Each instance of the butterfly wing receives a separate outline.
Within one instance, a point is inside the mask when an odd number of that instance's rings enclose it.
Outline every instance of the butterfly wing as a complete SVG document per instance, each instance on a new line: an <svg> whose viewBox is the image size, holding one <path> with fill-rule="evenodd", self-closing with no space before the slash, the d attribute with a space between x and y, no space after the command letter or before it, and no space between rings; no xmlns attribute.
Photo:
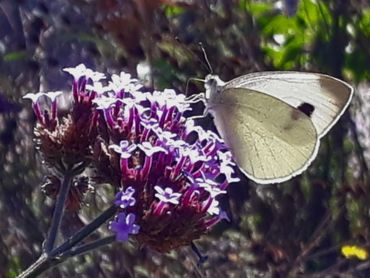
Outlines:
<svg viewBox="0 0 370 278"><path fill-rule="evenodd" d="M319 145L318 136L315 127L309 117L294 107L276 98L257 91L240 88L229 88L214 96L208 104L208 108L213 116L216 127L230 149L239 168L250 178L259 183L276 183L285 181L303 172L315 158Z"/></svg>
<svg viewBox="0 0 370 278"><path fill-rule="evenodd" d="M225 85L225 89L232 88L244 88L259 91L279 99L287 103L296 108L300 107L303 104L309 104L314 108L311 116L312 121L316 128L320 138L324 136L338 120L350 103L353 93L352 87L346 83L340 80L330 76L322 74L312 73L282 71L280 72L261 72L248 74L232 80Z"/></svg>

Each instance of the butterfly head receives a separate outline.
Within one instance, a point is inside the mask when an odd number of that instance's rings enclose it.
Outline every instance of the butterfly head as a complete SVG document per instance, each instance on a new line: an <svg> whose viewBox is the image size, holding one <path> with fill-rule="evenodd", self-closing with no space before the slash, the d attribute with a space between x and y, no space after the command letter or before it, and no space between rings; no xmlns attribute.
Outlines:
<svg viewBox="0 0 370 278"><path fill-rule="evenodd" d="M220 92L221 92L221 88L226 84L216 75L212 75L210 74L206 76L205 81L206 95L206 100L208 100L216 95Z"/></svg>

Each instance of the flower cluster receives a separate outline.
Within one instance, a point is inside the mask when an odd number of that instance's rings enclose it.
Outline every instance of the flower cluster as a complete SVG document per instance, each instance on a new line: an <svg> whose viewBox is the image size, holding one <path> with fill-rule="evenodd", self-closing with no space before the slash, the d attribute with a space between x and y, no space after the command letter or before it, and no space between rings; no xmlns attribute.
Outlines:
<svg viewBox="0 0 370 278"><path fill-rule="evenodd" d="M85 68L83 64L73 69L65 69L75 75L75 80L73 86L73 105L71 111L63 118L58 117L62 112L58 110L57 99L64 93L60 91L52 92L27 93L24 98L33 100L33 109L36 116L37 122L35 130L37 148L41 151L45 163L61 172L69 170L77 165L82 169L91 162L91 145L95 142L97 135L97 126L98 114L95 109L92 100L96 97L96 93L86 89L87 83L97 81L104 78L104 75ZM50 103L50 107L48 107L45 98L49 99Z"/></svg>
<svg viewBox="0 0 370 278"><path fill-rule="evenodd" d="M63 69L74 77L73 86L73 107L70 114L61 121L57 119L56 96L52 100L51 112L42 112L38 101L42 95L51 98L50 93L29 94L25 97L33 99L33 107L39 123L36 132L40 148L47 162L63 168L71 164L89 165L94 168L93 180L97 183L109 183L118 190L113 202L117 207L117 216L110 224L110 229L116 233L117 240L126 241L131 234L139 243L161 252L166 252L190 243L208 231L214 225L228 216L220 208L217 196L225 194L228 184L239 180L234 177L233 163L230 152L226 148L221 139L213 132L204 130L184 115L191 107L183 94L176 94L174 90L169 90L149 92L135 79L125 72L112 76L110 81L101 82L106 76L80 65L75 68Z"/></svg>

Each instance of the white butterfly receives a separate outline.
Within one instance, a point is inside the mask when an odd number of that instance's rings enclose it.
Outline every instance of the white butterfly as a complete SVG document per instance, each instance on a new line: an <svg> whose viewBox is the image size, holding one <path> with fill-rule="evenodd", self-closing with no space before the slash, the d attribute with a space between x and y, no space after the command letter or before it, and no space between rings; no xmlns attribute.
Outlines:
<svg viewBox="0 0 370 278"><path fill-rule="evenodd" d="M260 72L245 75L224 83L217 76L211 75L206 76L206 102L208 111L213 115L216 128L230 149L238 166L246 176L258 183L264 184L284 182L305 171L317 155L320 140L338 120L350 103L353 93L353 88L345 82L324 74L282 71L284 72Z"/></svg>

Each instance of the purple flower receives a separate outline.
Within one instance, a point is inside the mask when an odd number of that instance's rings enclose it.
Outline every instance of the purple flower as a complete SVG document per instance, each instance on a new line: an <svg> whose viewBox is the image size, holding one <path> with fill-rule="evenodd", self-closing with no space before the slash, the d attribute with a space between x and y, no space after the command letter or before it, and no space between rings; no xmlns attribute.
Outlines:
<svg viewBox="0 0 370 278"><path fill-rule="evenodd" d="M109 85L110 89L116 92L121 92L119 91L123 90L130 93L134 95L142 86L141 84L138 84L136 79L132 79L130 74L123 72L122 71L119 75L115 74L114 73L111 77L112 81L109 82Z"/></svg>
<svg viewBox="0 0 370 278"><path fill-rule="evenodd" d="M94 99L93 102L97 104L97 108L103 110L109 109L110 108L115 104L117 103L117 99L113 97L108 97L102 96L102 97Z"/></svg>
<svg viewBox="0 0 370 278"><path fill-rule="evenodd" d="M180 153L181 157L182 156L188 157L191 162L194 163L200 161L204 162L207 161L211 160L211 158L210 157L206 157L199 148L190 147L186 145L182 146L184 147L178 149Z"/></svg>
<svg viewBox="0 0 370 278"><path fill-rule="evenodd" d="M64 93L61 91L51 91L43 94L48 97L52 102L54 102L58 96L62 95Z"/></svg>
<svg viewBox="0 0 370 278"><path fill-rule="evenodd" d="M136 224L134 224L136 218L135 214L131 213L127 213L127 217L125 212L120 212L116 217L115 221L110 222L110 229L116 233L116 240L119 241L127 241L128 239L129 234L138 234L139 230L140 227Z"/></svg>
<svg viewBox="0 0 370 278"><path fill-rule="evenodd" d="M218 215L220 214L220 210L219 203L216 199L212 199L211 197L211 201L208 207L207 212L212 215Z"/></svg>
<svg viewBox="0 0 370 278"><path fill-rule="evenodd" d="M92 84L87 84L86 87L87 90L95 91L98 95L98 96L102 95L107 92L111 91L111 88L109 86L105 86L101 83L99 82L95 82Z"/></svg>
<svg viewBox="0 0 370 278"><path fill-rule="evenodd" d="M25 99L31 99L33 104L37 103L39 98L45 95L45 92L39 92L35 93L28 93L22 97Z"/></svg>
<svg viewBox="0 0 370 278"><path fill-rule="evenodd" d="M33 109L39 123L44 126L50 129L51 130L53 130L56 124L57 120L56 121L57 115L57 103L56 98L64 92L60 91L56 91L54 92L50 91L52 92L47 92L29 93L22 97L25 99L31 99L33 103ZM45 96L48 97L51 101L51 107L49 110L45 109L42 113L42 111L39 100L41 96ZM49 112L49 111L51 111L51 117Z"/></svg>
<svg viewBox="0 0 370 278"><path fill-rule="evenodd" d="M119 147L118 145L111 145L108 147L116 152L121 154L121 158L126 159L130 157L131 157L132 153L136 150L137 146L136 144L133 144L125 140L121 140Z"/></svg>
<svg viewBox="0 0 370 278"><path fill-rule="evenodd" d="M35 93L28 93L22 97L25 99L30 99L32 102L32 106L37 119L41 124L45 125L45 121L43 116L39 102L39 98L45 95L45 93L43 92L39 92Z"/></svg>
<svg viewBox="0 0 370 278"><path fill-rule="evenodd" d="M129 187L124 191L125 192L121 191L117 193L115 198L116 198L115 204L123 209L128 208L126 207L134 206L136 202L136 200L133 196L135 192L135 189L131 187Z"/></svg>
<svg viewBox="0 0 370 278"><path fill-rule="evenodd" d="M158 192L156 193L155 194L155 198L156 197L162 202L167 203L171 203L175 205L179 204L179 200L181 196L181 193L179 193L173 192L173 189L168 187L163 190L160 186L155 186L154 189Z"/></svg>
<svg viewBox="0 0 370 278"><path fill-rule="evenodd" d="M220 164L220 173L224 174L228 183L237 182L238 182L241 180L237 177L233 177L233 176L235 172L234 168L235 164L232 159L232 153L231 155L230 151L224 152L218 151L217 153L221 163Z"/></svg>
<svg viewBox="0 0 370 278"><path fill-rule="evenodd" d="M79 64L78 66L74 67L65 68L62 70L70 74L74 77L75 80L78 80L80 77L85 76L87 68L86 68L84 64Z"/></svg>
<svg viewBox="0 0 370 278"><path fill-rule="evenodd" d="M56 119L57 115L57 103L56 98L64 93L61 91L53 91L45 93L46 98L47 97L51 100L52 104L51 109L51 119L54 120Z"/></svg>
<svg viewBox="0 0 370 278"><path fill-rule="evenodd" d="M140 144L138 144L138 146L146 155L150 157L154 154L160 152L167 153L167 150L165 148L158 146L154 146L149 142L143 142Z"/></svg>
<svg viewBox="0 0 370 278"><path fill-rule="evenodd" d="M105 75L102 73L94 71L88 68L86 68L84 64L79 64L79 65L75 67L65 68L62 70L70 74L74 77L75 80L79 80L81 77L85 77L87 79L91 78L90 79L95 82L105 78Z"/></svg>
<svg viewBox="0 0 370 278"><path fill-rule="evenodd" d="M219 216L218 214L220 220L225 220L229 222L231 221L229 217L225 211L221 210L219 214Z"/></svg>
<svg viewBox="0 0 370 278"><path fill-rule="evenodd" d="M200 182L199 179L195 179L199 181L198 182L199 186L205 189L210 194L211 198L214 198L221 194L225 194L226 192L226 190L222 190L222 188L220 188L219 184L213 181L209 180L203 180L203 178Z"/></svg>
<svg viewBox="0 0 370 278"><path fill-rule="evenodd" d="M218 215L215 216L211 218L206 221L206 225L210 228L217 224L218 223L223 220L230 222L230 219L225 211L221 210L220 209Z"/></svg>
<svg viewBox="0 0 370 278"><path fill-rule="evenodd" d="M181 112L192 110L189 104L186 100L186 96L183 94L176 94L175 90L170 89L166 89L162 92L158 92L156 98L157 96L156 100L161 106L165 105L168 107L174 106Z"/></svg>

